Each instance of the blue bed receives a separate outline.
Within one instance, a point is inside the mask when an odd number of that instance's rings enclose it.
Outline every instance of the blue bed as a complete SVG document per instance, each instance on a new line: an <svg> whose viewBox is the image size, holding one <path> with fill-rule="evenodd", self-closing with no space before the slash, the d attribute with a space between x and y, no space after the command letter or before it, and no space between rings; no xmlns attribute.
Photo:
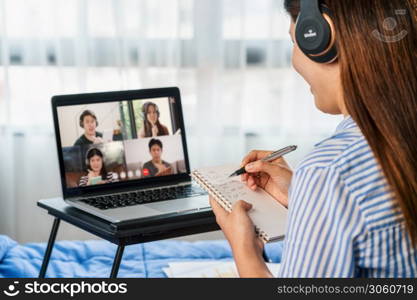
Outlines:
<svg viewBox="0 0 417 300"><path fill-rule="evenodd" d="M227 260L232 260L230 248L226 241L203 241L191 242L167 240L137 245L127 246L124 252L123 259L120 266L118 277L167 277L162 270L170 262L180 261ZM108 277L116 251L116 246L106 241L57 241L54 246L46 276L51 277ZM46 243L31 243L20 245L15 241L4 235L0 235L0 277L37 277L39 272L46 246ZM282 242L267 244L266 253L272 262L280 262L282 247Z"/></svg>

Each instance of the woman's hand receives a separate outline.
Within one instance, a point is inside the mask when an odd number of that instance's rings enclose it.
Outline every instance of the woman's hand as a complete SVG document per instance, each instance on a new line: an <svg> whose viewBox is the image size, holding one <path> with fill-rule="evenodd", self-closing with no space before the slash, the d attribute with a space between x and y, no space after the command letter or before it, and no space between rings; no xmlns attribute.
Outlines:
<svg viewBox="0 0 417 300"><path fill-rule="evenodd" d="M216 221L222 230L232 249L238 271L241 277L270 277L272 276L267 268L262 256L264 245L262 241L257 236L255 232L254 225L247 212L252 208L252 205L242 200L237 201L233 206L231 214L228 212L213 198L209 196L210 204L216 217Z"/></svg>
<svg viewBox="0 0 417 300"><path fill-rule="evenodd" d="M258 187L262 188L279 202L286 207L288 207L288 192L293 172L289 166L283 158L279 158L271 162L265 162L260 160L273 152L271 151L265 151L253 150L242 160L241 167L245 166L246 174L241 175L241 179L247 183L247 186L254 190Z"/></svg>
<svg viewBox="0 0 417 300"><path fill-rule="evenodd" d="M88 174L87 177L88 175L88 180L87 185L91 185L92 183L92 178L96 177L95 173L91 170L88 170Z"/></svg>
<svg viewBox="0 0 417 300"><path fill-rule="evenodd" d="M158 135L158 128L153 122L152 127L152 136L154 136L154 137Z"/></svg>
<svg viewBox="0 0 417 300"><path fill-rule="evenodd" d="M250 203L240 200L234 203L231 213L227 212L215 199L210 196L209 198L212 209L216 217L216 221L222 230L225 236L232 248L232 250L243 248L249 248L262 254L263 247L263 243L256 235L253 223L248 214L248 211L253 207Z"/></svg>

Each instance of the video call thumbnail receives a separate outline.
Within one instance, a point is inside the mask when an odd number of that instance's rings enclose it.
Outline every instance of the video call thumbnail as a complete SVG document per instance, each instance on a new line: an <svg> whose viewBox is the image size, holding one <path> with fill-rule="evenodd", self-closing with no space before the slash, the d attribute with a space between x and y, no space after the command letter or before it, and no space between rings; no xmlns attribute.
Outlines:
<svg viewBox="0 0 417 300"><path fill-rule="evenodd" d="M58 108L58 117L67 188L74 188L137 179L186 173L186 168L178 113L174 97L119 101L93 104L63 106Z"/></svg>

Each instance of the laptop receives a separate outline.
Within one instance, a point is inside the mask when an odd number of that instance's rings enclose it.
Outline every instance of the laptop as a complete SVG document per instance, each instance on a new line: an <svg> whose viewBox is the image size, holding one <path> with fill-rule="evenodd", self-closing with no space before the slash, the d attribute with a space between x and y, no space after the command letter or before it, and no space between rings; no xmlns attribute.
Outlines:
<svg viewBox="0 0 417 300"><path fill-rule="evenodd" d="M113 223L121 224L137 219L160 219L168 216L175 216L211 210L206 193L191 181L187 148L180 93L177 87L152 89L54 96L52 100L52 106L61 181L64 201L72 206Z"/></svg>

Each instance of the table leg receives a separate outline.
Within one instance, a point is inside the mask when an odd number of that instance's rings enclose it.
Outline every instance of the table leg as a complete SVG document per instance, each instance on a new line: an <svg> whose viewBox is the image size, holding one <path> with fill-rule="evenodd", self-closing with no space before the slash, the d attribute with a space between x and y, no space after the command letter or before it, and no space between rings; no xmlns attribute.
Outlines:
<svg viewBox="0 0 417 300"><path fill-rule="evenodd" d="M55 218L53 224L51 232L49 238L47 247L44 256L43 261L39 275L39 278L45 278L46 271L49 263L50 258L54 243L55 243L56 236L59 226L60 222L60 218Z"/></svg>
<svg viewBox="0 0 417 300"><path fill-rule="evenodd" d="M110 276L110 278L116 278L118 273L119 268L122 258L125 245L118 245L118 247L114 260Z"/></svg>

